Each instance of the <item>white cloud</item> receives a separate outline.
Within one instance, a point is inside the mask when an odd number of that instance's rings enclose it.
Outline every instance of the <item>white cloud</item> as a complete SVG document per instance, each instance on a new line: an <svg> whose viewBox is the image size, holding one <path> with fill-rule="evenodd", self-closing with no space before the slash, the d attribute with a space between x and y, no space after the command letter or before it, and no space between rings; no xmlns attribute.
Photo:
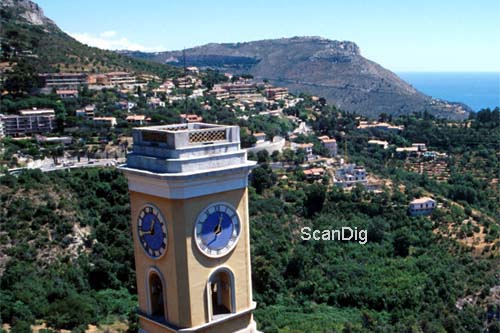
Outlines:
<svg viewBox="0 0 500 333"><path fill-rule="evenodd" d="M124 50L147 51L151 52L154 51L160 51L166 49L161 46L152 47L148 47L138 43L131 42L127 38L118 36L117 32L111 30L109 31L105 31L97 35L91 34L86 32L82 33L69 33L70 36L74 38L80 42L85 44L103 49L112 50Z"/></svg>
<svg viewBox="0 0 500 333"><path fill-rule="evenodd" d="M101 33L100 36L100 37L104 38L108 38L116 36L116 31L110 30L111 31L106 31Z"/></svg>

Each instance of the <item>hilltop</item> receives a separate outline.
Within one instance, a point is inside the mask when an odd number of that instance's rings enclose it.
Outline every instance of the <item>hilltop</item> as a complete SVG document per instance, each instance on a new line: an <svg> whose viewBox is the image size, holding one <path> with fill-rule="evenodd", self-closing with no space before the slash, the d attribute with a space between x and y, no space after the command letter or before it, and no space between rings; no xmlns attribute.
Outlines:
<svg viewBox="0 0 500 333"><path fill-rule="evenodd" d="M418 91L395 74L376 63L363 57L358 46L351 41L337 41L319 37L294 37L241 43L226 43L222 44L212 43L185 50L187 64L202 67L209 67L236 74L249 73L258 79L266 79L275 84L285 86L295 92L304 92L324 97L340 109L376 118L382 112L396 116L426 111L435 116L450 119L465 119L471 110L468 106L458 103L452 103L431 98ZM120 53L161 63L183 64L182 51L161 52L151 53L122 51Z"/></svg>
<svg viewBox="0 0 500 333"><path fill-rule="evenodd" d="M31 65L37 72L95 72L118 71L132 71L148 73L161 74L175 71L172 67L142 60L135 59L121 55L111 51L90 47L79 42L64 32L51 20L45 16L42 9L32 1L26 0L1 0L0 5L0 37L1 45L0 60L1 68L9 67L18 62L23 61Z"/></svg>

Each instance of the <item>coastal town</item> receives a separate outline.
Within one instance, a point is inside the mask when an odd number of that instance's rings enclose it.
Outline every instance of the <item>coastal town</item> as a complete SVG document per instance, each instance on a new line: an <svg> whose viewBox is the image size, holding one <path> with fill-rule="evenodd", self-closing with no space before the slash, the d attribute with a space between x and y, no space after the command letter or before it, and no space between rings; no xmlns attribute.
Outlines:
<svg viewBox="0 0 500 333"><path fill-rule="evenodd" d="M209 116L208 121L218 122L217 115L219 109L232 114L238 121L247 122L253 118L263 122L267 119L285 124L276 135L243 128L246 139L242 144L251 158L266 162L272 159L272 167L283 182L288 179L287 173L299 171L305 181L321 183L349 190L359 185L369 191L380 192L387 182L368 173L364 166L351 163L345 146L340 148L335 137L322 134L312 128L311 122L326 104L319 96L296 96L283 87L273 86L267 82L254 80L251 76L238 77L227 73L218 78L221 82L210 85L204 84L204 76L197 67L189 66L184 69L184 75L174 78L162 78L152 75L138 75L127 72L112 72L101 74L75 73L42 73L38 75L45 82L39 93L72 106L65 111L72 120L71 127L64 123L62 131L54 110L41 105L19 110L14 114L0 114L0 137L9 137L14 141L31 140L42 147L57 147L58 153L39 159L22 152L16 152L13 156L16 162L9 170L14 172L27 168L38 168L49 171L79 167L112 166L123 162L130 147L131 137L127 134L132 127L163 124L171 122L184 123L204 122L204 114ZM370 134L365 144L366 154L377 150L390 151L391 158L402 159L409 170L446 180L447 173L446 154L427 150L425 143L413 143L408 147L399 147L373 135L397 134L404 131L404 126L392 124L386 121L371 121L357 117L354 133ZM100 94L111 95L113 103L102 103L81 104L86 100L93 99ZM85 130L99 135L85 139L80 136ZM295 114L295 110L304 105L305 114L300 117ZM344 143L350 138L344 134L336 136ZM170 114L169 119L157 117L163 114ZM193 107L200 112L192 113Z"/></svg>

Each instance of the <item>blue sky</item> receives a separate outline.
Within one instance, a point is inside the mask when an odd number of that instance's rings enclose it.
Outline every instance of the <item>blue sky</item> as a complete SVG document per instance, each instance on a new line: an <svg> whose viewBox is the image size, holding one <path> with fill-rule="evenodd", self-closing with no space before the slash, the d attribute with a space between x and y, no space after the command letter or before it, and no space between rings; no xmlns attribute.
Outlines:
<svg viewBox="0 0 500 333"><path fill-rule="evenodd" d="M332 39L354 41L360 47L362 55L394 71L500 71L500 0L412 0L408 1L386 0L287 0L214 0L210 1L194 0L189 1L173 0L164 1L100 0L35 0L43 9L46 15L53 20L64 30L82 42L103 48L114 49L135 49L152 51L181 49L213 42L239 42L273 38L300 36L320 36Z"/></svg>

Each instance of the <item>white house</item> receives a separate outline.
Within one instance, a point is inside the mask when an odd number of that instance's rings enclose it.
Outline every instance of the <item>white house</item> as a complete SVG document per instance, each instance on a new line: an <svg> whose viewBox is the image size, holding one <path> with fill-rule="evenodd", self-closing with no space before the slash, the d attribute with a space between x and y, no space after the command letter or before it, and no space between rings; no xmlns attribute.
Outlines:
<svg viewBox="0 0 500 333"><path fill-rule="evenodd" d="M367 174L366 169L355 164L345 164L340 168L336 170L334 180L335 185L342 188L349 188L359 183L364 186L368 185L367 184Z"/></svg>
<svg viewBox="0 0 500 333"><path fill-rule="evenodd" d="M260 151L265 150L271 155L275 150L281 152L285 146L286 140L279 136L275 136L272 141L266 140L265 133L255 133L252 135L256 138L256 142L251 148L247 148L247 152L251 152L256 153Z"/></svg>
<svg viewBox="0 0 500 333"><path fill-rule="evenodd" d="M383 140L377 140L373 139L368 141L368 145L374 146L378 146L384 149L387 149L389 145L387 141Z"/></svg>
<svg viewBox="0 0 500 333"><path fill-rule="evenodd" d="M94 117L94 123L97 125L111 127L113 127L117 125L117 121L115 117Z"/></svg>
<svg viewBox="0 0 500 333"><path fill-rule="evenodd" d="M58 89L57 91L56 89L56 94L62 99L67 99L74 98L78 97L78 90L74 89Z"/></svg>
<svg viewBox="0 0 500 333"><path fill-rule="evenodd" d="M166 103L159 98L157 97L149 97L147 101L148 105L155 108L158 107L165 107Z"/></svg>
<svg viewBox="0 0 500 333"><path fill-rule="evenodd" d="M305 151L306 155L306 160L309 161L313 159L314 159L313 150L312 152L313 144L311 143L304 143L300 144L294 143L292 142L291 146L292 150L297 151L298 149L302 149Z"/></svg>
<svg viewBox="0 0 500 333"><path fill-rule="evenodd" d="M151 119L147 117L144 115L130 115L126 117L126 121L133 124L142 125L151 120Z"/></svg>
<svg viewBox="0 0 500 333"><path fill-rule="evenodd" d="M266 134L262 132L256 132L258 133L253 133L253 137L256 139L256 143L261 143L265 141L266 139Z"/></svg>
<svg viewBox="0 0 500 333"><path fill-rule="evenodd" d="M94 118L96 108L95 105L88 105L84 107L84 108L76 110L76 116L79 116L84 117L89 119L93 119L93 116Z"/></svg>
<svg viewBox="0 0 500 333"><path fill-rule="evenodd" d="M427 148L425 143L414 143L413 142L412 147L414 147L418 149L418 151L423 152L427 151Z"/></svg>
<svg viewBox="0 0 500 333"><path fill-rule="evenodd" d="M306 135L312 131L310 127L304 122L301 122L298 127L293 130L293 134L302 134Z"/></svg>
<svg viewBox="0 0 500 333"><path fill-rule="evenodd" d="M414 200L410 202L408 210L409 210L409 214L412 216L424 215L428 215L432 213L432 212L436 207L436 202L434 199L427 197L421 197L423 198L414 199Z"/></svg>

